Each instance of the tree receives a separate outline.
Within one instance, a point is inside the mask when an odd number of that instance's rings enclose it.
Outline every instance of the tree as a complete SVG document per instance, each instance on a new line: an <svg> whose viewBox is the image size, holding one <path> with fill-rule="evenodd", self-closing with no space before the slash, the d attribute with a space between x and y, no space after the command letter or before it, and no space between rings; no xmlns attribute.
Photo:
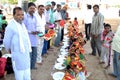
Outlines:
<svg viewBox="0 0 120 80"><path fill-rule="evenodd" d="M31 2L35 2L37 0L28 0Z"/></svg>
<svg viewBox="0 0 120 80"><path fill-rule="evenodd" d="M8 0L8 3L13 4L17 4L18 2L18 0Z"/></svg>

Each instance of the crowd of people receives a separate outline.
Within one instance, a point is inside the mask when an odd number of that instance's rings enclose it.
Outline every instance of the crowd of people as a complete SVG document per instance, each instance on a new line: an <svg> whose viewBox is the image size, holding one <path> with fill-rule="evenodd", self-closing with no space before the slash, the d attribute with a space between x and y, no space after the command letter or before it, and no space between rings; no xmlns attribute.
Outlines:
<svg viewBox="0 0 120 80"><path fill-rule="evenodd" d="M48 53L48 51L53 50L52 46L59 47L63 44L62 43L64 35L64 27L67 21L70 19L67 10L68 6L66 4L63 8L60 4L56 4L54 1L50 2L49 1L44 5L40 5L36 6L33 2L29 2L27 11L25 14L21 7L15 7L13 10L13 18L9 24L6 22L6 18L2 15L2 11L0 9L0 18L2 22L0 22L1 36L2 36L3 34L3 38L1 37L1 41L3 39L3 43L7 52L11 53L12 62L12 66L14 71L15 77L16 80L31 80L31 70L37 70L36 63L41 66L43 62L42 57L46 57ZM105 69L109 68L111 64L111 51L114 50L114 60L113 58L114 64L113 63L114 69L114 73L110 75L117 76L117 80L120 80L120 58L119 33L119 27L116 33L114 34L111 29L111 25L109 24L104 23L104 17L99 11L99 5L95 5L94 4L93 9L94 14L90 13L91 14L88 13L86 14L83 22L85 25L85 32L86 38L84 38L83 33L80 32L79 25L79 21L78 23L77 18L76 16L73 22L69 21L68 31L69 31L66 35L70 36L69 37L69 46L65 49L69 49L69 53L63 65L65 65L67 70L64 77L63 76L63 80L85 80L85 78L81 79L79 75L81 73L85 75L87 75L87 71L85 66L85 62L84 62L86 59L84 55L84 51L83 47L88 40L91 40L91 45L92 51L91 55L96 56L98 52L98 54L100 58L100 64L106 64ZM91 9L92 5L87 5L87 9ZM54 35L51 36L50 30L54 31ZM56 5L56 10L55 8ZM67 78L69 77L70 79Z"/></svg>

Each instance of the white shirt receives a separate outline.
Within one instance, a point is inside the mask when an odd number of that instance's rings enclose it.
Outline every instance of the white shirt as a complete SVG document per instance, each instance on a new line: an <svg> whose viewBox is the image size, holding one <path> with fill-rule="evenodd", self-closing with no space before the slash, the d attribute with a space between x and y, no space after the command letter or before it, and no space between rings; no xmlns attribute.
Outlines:
<svg viewBox="0 0 120 80"><path fill-rule="evenodd" d="M112 49L120 53L120 26L118 26L118 28L116 32L114 38L113 36Z"/></svg>
<svg viewBox="0 0 120 80"><path fill-rule="evenodd" d="M92 19L93 15L94 14L92 10L88 9L88 10L84 12L84 23L87 24L92 23Z"/></svg>
<svg viewBox="0 0 120 80"><path fill-rule="evenodd" d="M26 35L27 35L27 31L25 34L25 31L23 27L24 26L22 26L18 23L16 23L20 26L18 26L21 32L20 32L22 40L23 40L23 43L25 51L24 54L22 51L21 53L20 46L20 38L19 33L17 27L17 26L13 20L8 24L7 28L6 26L5 34L3 42L4 45L6 50L8 51L10 49L11 50L11 54L12 62L15 61L15 65L18 70L25 70L29 68L30 68L30 52L29 47L31 47L28 42L28 39Z"/></svg>
<svg viewBox="0 0 120 80"><path fill-rule="evenodd" d="M44 35L45 33L45 27L46 21L45 16L46 15L42 14L42 18L38 13L37 11L36 15L37 23L37 31L39 31L43 33Z"/></svg>
<svg viewBox="0 0 120 80"><path fill-rule="evenodd" d="M55 22L57 20L62 20L62 18L61 13L56 10L53 15L54 17Z"/></svg>

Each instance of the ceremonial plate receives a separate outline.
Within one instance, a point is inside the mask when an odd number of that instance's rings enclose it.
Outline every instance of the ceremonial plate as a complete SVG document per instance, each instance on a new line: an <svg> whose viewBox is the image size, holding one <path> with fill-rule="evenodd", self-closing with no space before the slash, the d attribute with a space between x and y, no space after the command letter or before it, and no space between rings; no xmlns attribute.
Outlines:
<svg viewBox="0 0 120 80"><path fill-rule="evenodd" d="M53 79L56 80L62 80L65 74L64 72L55 72L53 75Z"/></svg>
<svg viewBox="0 0 120 80"><path fill-rule="evenodd" d="M57 58L57 62L62 63L63 63L66 58L62 57L61 58Z"/></svg>
<svg viewBox="0 0 120 80"><path fill-rule="evenodd" d="M37 35L40 37L44 36L44 35L42 32Z"/></svg>
<svg viewBox="0 0 120 80"><path fill-rule="evenodd" d="M66 51L62 52L59 54L66 55L69 53Z"/></svg>
<svg viewBox="0 0 120 80"><path fill-rule="evenodd" d="M65 51L65 49L63 48L61 48L60 51Z"/></svg>
<svg viewBox="0 0 120 80"><path fill-rule="evenodd" d="M56 68L54 69L61 70L65 69L65 66L62 66L62 63L56 63L54 67Z"/></svg>
<svg viewBox="0 0 120 80"><path fill-rule="evenodd" d="M58 55L59 58L66 58L64 57L68 55Z"/></svg>

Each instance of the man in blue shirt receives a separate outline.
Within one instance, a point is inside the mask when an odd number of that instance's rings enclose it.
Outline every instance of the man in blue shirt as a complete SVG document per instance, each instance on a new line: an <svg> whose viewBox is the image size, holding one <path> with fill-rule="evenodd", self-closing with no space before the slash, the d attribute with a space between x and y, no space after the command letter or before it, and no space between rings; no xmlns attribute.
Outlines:
<svg viewBox="0 0 120 80"><path fill-rule="evenodd" d="M27 29L29 36L31 44L32 50L31 54L30 52L31 62L31 69L36 69L35 65L37 56L37 37L36 36L38 32L37 29L37 25L36 27L37 22L36 18L34 14L35 10L35 6L36 7L34 3L30 2L29 4L28 2L28 12L25 14L24 19L24 23Z"/></svg>

